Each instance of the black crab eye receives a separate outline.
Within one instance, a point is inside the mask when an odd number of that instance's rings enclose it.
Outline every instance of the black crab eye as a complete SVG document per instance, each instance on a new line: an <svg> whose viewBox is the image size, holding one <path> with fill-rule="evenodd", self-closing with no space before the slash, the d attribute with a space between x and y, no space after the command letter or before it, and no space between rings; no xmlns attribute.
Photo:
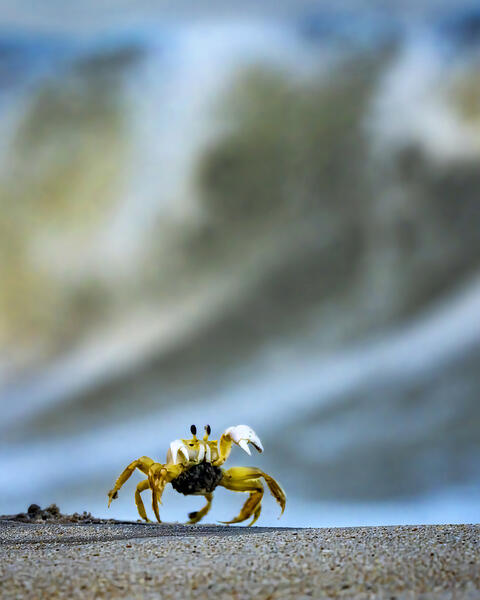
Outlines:
<svg viewBox="0 0 480 600"><path fill-rule="evenodd" d="M197 429L195 425L193 423L190 428L190 430L192 434L192 435L196 435L197 431Z"/></svg>
<svg viewBox="0 0 480 600"><path fill-rule="evenodd" d="M206 430L207 435L210 435L211 431L211 429L210 425L207 424L205 427L205 432Z"/></svg>

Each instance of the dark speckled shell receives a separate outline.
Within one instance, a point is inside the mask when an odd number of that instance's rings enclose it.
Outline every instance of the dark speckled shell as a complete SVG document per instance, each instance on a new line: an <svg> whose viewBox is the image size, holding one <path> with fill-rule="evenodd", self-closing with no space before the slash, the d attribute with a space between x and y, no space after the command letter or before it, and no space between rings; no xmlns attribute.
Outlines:
<svg viewBox="0 0 480 600"><path fill-rule="evenodd" d="M178 492L187 495L202 494L212 492L218 485L222 477L222 470L218 467L206 462L203 462L191 467L171 482L172 487Z"/></svg>

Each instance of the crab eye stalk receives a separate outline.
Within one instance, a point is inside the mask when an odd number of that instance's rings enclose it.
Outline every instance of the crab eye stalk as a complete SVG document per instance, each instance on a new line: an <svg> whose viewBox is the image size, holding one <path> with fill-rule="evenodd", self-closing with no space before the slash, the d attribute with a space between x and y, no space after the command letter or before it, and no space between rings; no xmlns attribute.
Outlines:
<svg viewBox="0 0 480 600"><path fill-rule="evenodd" d="M197 428L196 427L193 423L190 428L190 430L193 436L195 436L197 432Z"/></svg>
<svg viewBox="0 0 480 600"><path fill-rule="evenodd" d="M209 436L211 432L211 430L210 425L205 425L204 430L205 428L205 434L203 438L203 439L205 442L207 441Z"/></svg>

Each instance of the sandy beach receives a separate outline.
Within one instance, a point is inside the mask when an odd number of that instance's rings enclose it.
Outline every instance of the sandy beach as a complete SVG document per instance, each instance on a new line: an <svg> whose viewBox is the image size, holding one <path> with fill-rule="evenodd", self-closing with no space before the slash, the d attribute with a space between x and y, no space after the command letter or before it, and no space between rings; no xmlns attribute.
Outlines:
<svg viewBox="0 0 480 600"><path fill-rule="evenodd" d="M340 597L347 598L442 598L480 598L480 578L479 525L406 526L396 527L298 529L168 525L132 523L60 524L52 523L30 524L2 520L0 524L0 598L233 598L237 599L312 598Z"/></svg>

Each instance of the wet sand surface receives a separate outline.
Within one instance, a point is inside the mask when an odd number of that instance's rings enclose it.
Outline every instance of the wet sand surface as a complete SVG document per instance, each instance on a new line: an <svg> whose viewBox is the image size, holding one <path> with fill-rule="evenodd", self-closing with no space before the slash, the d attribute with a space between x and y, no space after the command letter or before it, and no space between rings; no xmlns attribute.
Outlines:
<svg viewBox="0 0 480 600"><path fill-rule="evenodd" d="M0 598L9 598L248 598L265 599L288 598L433 598L480 598L480 578L479 525L462 525L305 529L285 529L281 528L165 525L134 523L104 523L82 524L29 523L0 520Z"/></svg>

